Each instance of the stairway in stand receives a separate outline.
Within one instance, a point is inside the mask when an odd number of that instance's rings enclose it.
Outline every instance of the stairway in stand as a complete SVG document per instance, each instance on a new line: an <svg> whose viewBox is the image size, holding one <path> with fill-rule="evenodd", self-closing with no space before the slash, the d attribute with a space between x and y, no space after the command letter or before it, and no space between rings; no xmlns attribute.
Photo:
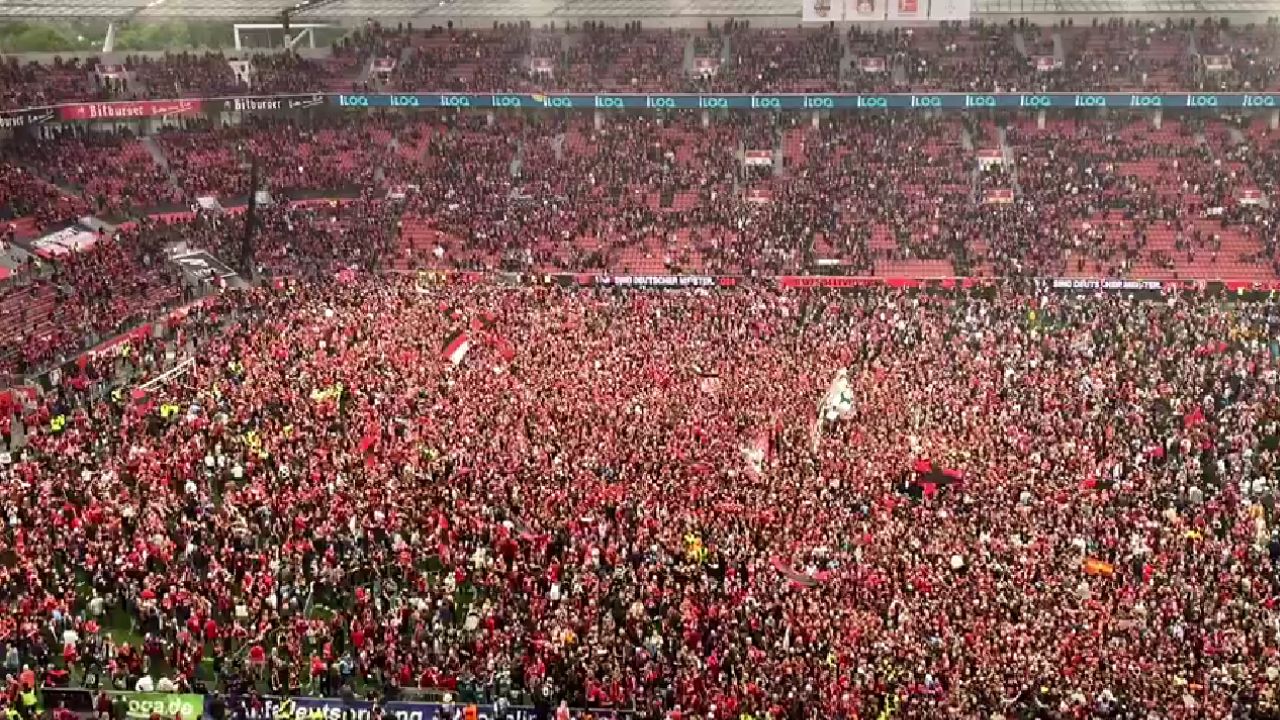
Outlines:
<svg viewBox="0 0 1280 720"><path fill-rule="evenodd" d="M402 219L400 243L395 256L391 263L391 269L396 272L412 272L423 269L438 269L453 263L461 264L465 260L487 260L477 254L473 257L467 255L460 240L452 235L436 228L431 220L406 214ZM437 248L444 251L443 256L437 256Z"/></svg>

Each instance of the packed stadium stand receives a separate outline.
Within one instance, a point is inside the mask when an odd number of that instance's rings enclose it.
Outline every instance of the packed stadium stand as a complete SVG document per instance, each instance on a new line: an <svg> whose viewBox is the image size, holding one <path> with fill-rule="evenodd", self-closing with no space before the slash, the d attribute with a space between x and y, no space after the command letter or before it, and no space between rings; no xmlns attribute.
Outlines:
<svg viewBox="0 0 1280 720"><path fill-rule="evenodd" d="M924 23L814 23L755 0L722 0L712 22L639 22L646 0L590 1L598 18L556 22L559 5L474 0L419 8L394 0L299 4L294 21L359 22L331 47L0 59L0 513L0 709L8 720L567 719L704 720L1116 718L1280 718L1280 527L1274 526L1280 469L1280 96L1276 21L1192 17L1008 19L997 0L975 7L982 19ZM140 20L184 14L263 19L261 0L114 1L83 6L87 15ZM0 3L0 18L71 13L39 12ZM851 2L841 17L891 10Z"/></svg>

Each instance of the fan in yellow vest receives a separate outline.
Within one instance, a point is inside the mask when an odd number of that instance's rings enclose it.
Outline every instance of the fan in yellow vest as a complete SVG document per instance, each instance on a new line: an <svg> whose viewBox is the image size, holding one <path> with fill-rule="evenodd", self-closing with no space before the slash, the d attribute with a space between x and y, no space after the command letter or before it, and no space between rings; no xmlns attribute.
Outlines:
<svg viewBox="0 0 1280 720"><path fill-rule="evenodd" d="M37 712L38 698L36 690L28 688L21 693L21 701L23 708L23 713L30 718L34 718Z"/></svg>
<svg viewBox="0 0 1280 720"><path fill-rule="evenodd" d="M276 709L274 715L274 720L291 720L295 717L296 702L291 698L285 698Z"/></svg>

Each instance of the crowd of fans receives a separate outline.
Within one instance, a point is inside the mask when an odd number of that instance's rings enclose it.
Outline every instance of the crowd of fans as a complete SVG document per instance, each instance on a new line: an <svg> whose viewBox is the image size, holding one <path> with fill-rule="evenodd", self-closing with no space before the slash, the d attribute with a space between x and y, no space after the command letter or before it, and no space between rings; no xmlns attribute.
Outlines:
<svg viewBox="0 0 1280 720"><path fill-rule="evenodd" d="M15 166L24 165L40 174L48 182L77 194L88 204L91 212L111 216L127 216L144 209L183 203L181 192L170 183L167 175L137 137L127 131L109 133L88 131L71 126L40 136L20 136L4 148L4 159Z"/></svg>
<svg viewBox="0 0 1280 720"><path fill-rule="evenodd" d="M858 25L841 34L833 28L753 29L748 22L732 20L697 31L644 28L639 22L615 26L599 23L535 29L531 23L497 24L491 29L367 25L336 44L325 59L304 58L294 53L245 56L253 69L248 84L231 69L228 56L215 52L128 56L119 62L127 77L106 83L93 71L106 60L77 60L40 65L10 59L0 65L0 107L13 108L63 101L325 91L359 88L406 91L717 91L750 92L854 91L875 92L932 89L951 91L1096 91L1201 89L1227 91L1276 90L1278 26L1274 23L1237 26L1212 19L1162 22L1122 20L1041 27L1027 23L945 23L935 27L870 30ZM713 71L686 64L686 47L691 57L722 60ZM371 72L374 62L390 62L390 70Z"/></svg>
<svg viewBox="0 0 1280 720"><path fill-rule="evenodd" d="M0 336L0 376L37 371L61 362L92 343L104 341L154 316L161 309L173 306L191 294L183 284L178 269L165 260L159 234L141 231L149 224L145 222L139 228L122 231L112 238L101 232L95 241L76 251L45 258L29 257L0 288L0 307L18 314L5 317L6 326Z"/></svg>
<svg viewBox="0 0 1280 720"><path fill-rule="evenodd" d="M290 120L255 122L228 128L191 124L163 132L155 138L165 153L174 182L191 198L210 195L242 198L248 195L255 163L260 167L260 182L277 191L355 191L373 185L373 172L381 163L380 157L393 151L386 144L380 122L363 122L361 117L345 121L318 125L314 129Z"/></svg>
<svg viewBox="0 0 1280 720"><path fill-rule="evenodd" d="M26 260L0 286L0 372L58 371L37 401L0 395L0 653L8 679L0 699L14 708L27 683L289 694L453 697L626 710L653 720L921 718L1267 718L1280 713L1279 544L1274 497L1280 447L1280 310L1273 298L1054 293L1037 277L1274 278L1280 276L1280 144L1263 119L1181 116L838 114L540 114L420 112L250 120L233 127L186 120L146 141L127 133L23 130L0 152L0 252L88 213L129 220L78 251ZM1271 84L1275 28L1114 22L1088 27L964 26L892 31L762 30L737 22L695 33L590 24L557 32L520 25L483 30L369 26L340 43L327 67L290 55L256 58L255 89L302 91L356 80L371 58L392 60L375 83L394 89L711 88L749 91L922 88L966 90L1180 86L1185 82L1256 88ZM133 81L97 91L135 97L236 91L240 85L219 54L127 59ZM91 64L24 65L0 63L0 102L14 107L92 93ZM780 291L771 276L819 274L1002 278L965 291ZM526 282L556 272L736 275L733 287L650 293ZM234 289L192 282L165 255L175 245L204 251L261 282ZM685 47L721 65L686 80ZM140 326L123 344L77 359L80 350ZM244 203L261 188L250 234ZM1232 60L1211 75L1200 55ZM1061 68L1035 63L1063 51Z"/></svg>
<svg viewBox="0 0 1280 720"><path fill-rule="evenodd" d="M10 57L0 64L0 109L11 109L77 101L131 100L151 98L209 97L241 94L260 94L348 90L369 58L357 45L335 44L329 56L322 59L305 58L292 52L227 55L220 52L187 52L123 56L114 61L96 58L64 60L57 58L51 65L20 61L17 57ZM247 61L251 70L246 77L238 76L229 61L237 58Z"/></svg>
<svg viewBox="0 0 1280 720"><path fill-rule="evenodd" d="M27 167L0 161L0 218L7 222L20 218L31 224L33 230L38 232L68 219L83 216L90 207L80 197L64 192L44 179L36 175ZM10 240L11 229L5 226L0 239Z"/></svg>
<svg viewBox="0 0 1280 720"><path fill-rule="evenodd" d="M847 274L1023 276L1137 274L1151 277L1268 279L1278 274L1276 209L1265 201L1277 190L1275 134L1262 123L1167 117L1158 128L1145 116L1047 118L1043 128L1030 116L980 121L955 115L833 115L816 126L803 114L735 113L705 123L699 113L522 115L417 111L412 114L345 115L309 120L257 120L228 128L193 122L152 139L165 156L162 170L135 137L124 135L80 134L19 142L9 151L14 217L34 216L44 224L75 219L87 209L112 216L144 214L151 208L186 208L209 196L228 206L245 205L254 174L274 199L385 197L411 185L417 189L396 211L436 233L440 241L409 263L420 267L531 271L598 269L624 272L701 271L729 274L805 273L832 266Z"/></svg>
<svg viewBox="0 0 1280 720"><path fill-rule="evenodd" d="M198 349L191 370L142 394L108 392L115 378L145 383L166 360L165 347L140 338L131 352L101 355L70 375L27 419L27 443L2 470L7 562L0 566L0 626L19 666L66 668L126 688L148 672L175 687L214 686L236 692L373 692L396 699L412 688L521 701L539 693L578 706L633 709L643 717L1266 717L1276 703L1274 479L1277 447L1275 305L1186 295L1144 302L1117 295L1061 296L1014 287L935 295L875 290L849 295L779 293L767 287L653 294L373 278L223 294L189 316L176 347ZM849 407L843 419L818 423L815 408L840 368L847 368ZM439 348L458 331L471 333L471 349L456 366Z"/></svg>
<svg viewBox="0 0 1280 720"><path fill-rule="evenodd" d="M17 312L34 304L41 313L5 319L13 323L0 338L0 374L32 372L58 364L91 344L107 340L207 290L183 275L165 256L166 248L177 247L208 252L231 267L240 266L245 214L202 209L196 212L149 218L125 226L110 238L104 232L90 248L28 261L0 288L0 309L14 300L20 302ZM354 269L364 272L378 270L393 251L399 215L380 199L356 198L346 202L329 201L263 206L256 213L251 276L314 277ZM45 298L46 303L34 303L33 298Z"/></svg>

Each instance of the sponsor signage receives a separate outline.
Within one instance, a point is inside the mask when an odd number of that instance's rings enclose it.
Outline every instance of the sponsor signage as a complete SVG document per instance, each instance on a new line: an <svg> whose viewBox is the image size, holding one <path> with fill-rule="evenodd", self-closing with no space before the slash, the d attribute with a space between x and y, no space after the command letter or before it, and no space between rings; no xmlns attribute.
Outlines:
<svg viewBox="0 0 1280 720"><path fill-rule="evenodd" d="M195 114L201 111L204 101L199 99L171 100L120 102L86 103L59 106L59 115L62 120L81 121L129 119L137 119Z"/></svg>
<svg viewBox="0 0 1280 720"><path fill-rule="evenodd" d="M753 110L776 111L837 110L849 111L868 110L1080 109L1085 108L1131 109L1280 109L1280 93L908 93L862 94L841 93L785 94L704 94L682 93L661 94L495 93L319 94L121 102L77 103L36 108L0 114L0 127L18 127L56 119L67 121L124 120L192 114L208 110L270 112L294 110L323 105L356 110L377 108L448 109L651 110ZM879 58L858 64L865 71L875 71Z"/></svg>
<svg viewBox="0 0 1280 720"><path fill-rule="evenodd" d="M285 100L266 98L236 98L231 101L232 105L231 109L236 112L253 111L275 111L286 109Z"/></svg>
<svg viewBox="0 0 1280 720"><path fill-rule="evenodd" d="M371 702L362 700L344 701L340 699L296 697L292 699L292 716L298 720L306 720L313 710L319 710L327 720L368 720L372 706ZM392 720L453 720L465 706L460 703L448 704L424 702L404 702L396 701L383 704L385 716ZM532 706L509 706L500 718L493 705L477 705L479 720L535 720L537 713ZM274 720L284 707L285 699L277 697L267 697L263 699L261 712L249 712L247 716L255 720ZM607 709L591 709L592 715L603 720L632 718L632 712ZM238 698L230 698L229 706L234 708L241 702Z"/></svg>
<svg viewBox="0 0 1280 720"><path fill-rule="evenodd" d="M154 712L164 718L174 718L180 715L183 720L196 720L202 716L204 711L204 696L195 694L153 693L136 693L111 693L125 696L128 702L127 718L139 720L147 720Z"/></svg>
<svg viewBox="0 0 1280 720"><path fill-rule="evenodd" d="M251 113L289 111L317 107L325 104L325 96L321 94L289 96L239 97L222 100L222 111L227 112L247 112Z"/></svg>
<svg viewBox="0 0 1280 720"><path fill-rule="evenodd" d="M55 111L51 109L38 109L9 113L0 113L0 129L13 129L42 124L55 118Z"/></svg>
<svg viewBox="0 0 1280 720"><path fill-rule="evenodd" d="M1280 93L1243 94L1239 93L1007 93L855 94L839 93L815 94L607 94L367 94L330 96L330 102L344 108L495 108L609 110L681 109L776 110L862 110L899 109L907 110L1050 109L1110 108L1115 109L1169 108L1182 109L1251 109L1280 108Z"/></svg>

